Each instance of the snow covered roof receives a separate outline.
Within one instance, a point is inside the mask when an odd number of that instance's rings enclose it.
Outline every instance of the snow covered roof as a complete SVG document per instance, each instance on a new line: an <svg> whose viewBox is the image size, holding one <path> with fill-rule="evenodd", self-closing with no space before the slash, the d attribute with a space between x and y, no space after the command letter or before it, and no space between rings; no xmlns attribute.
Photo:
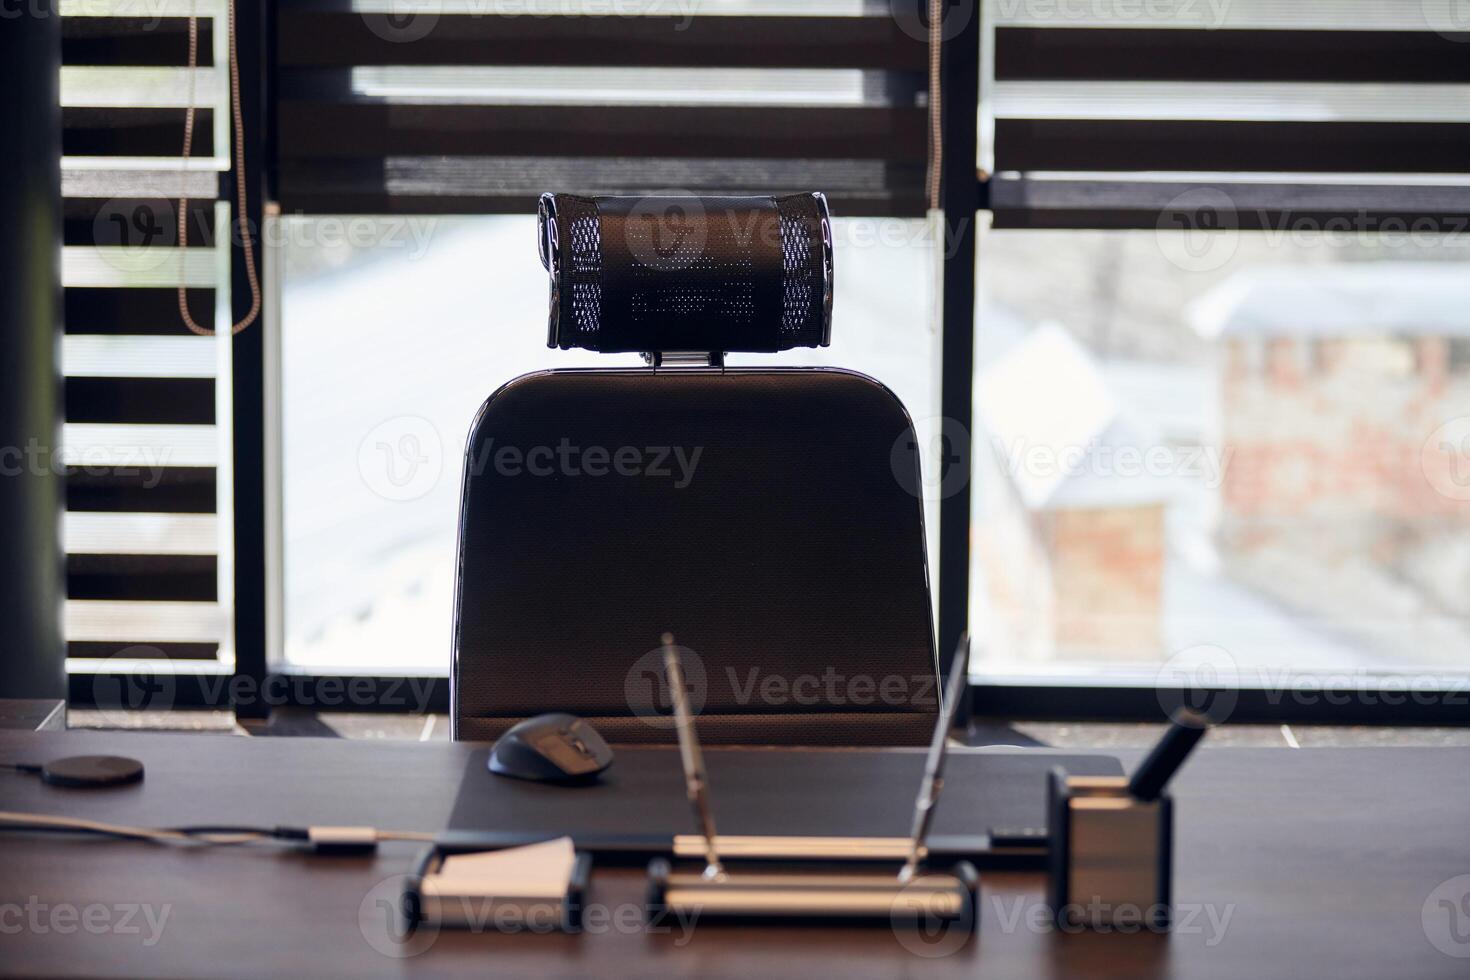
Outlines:
<svg viewBox="0 0 1470 980"><path fill-rule="evenodd" d="M1376 262L1278 266L1243 270L1204 295L1187 309L1193 328L1205 338L1286 336L1355 337L1402 335L1421 336L1470 336L1470 265L1458 262Z"/></svg>

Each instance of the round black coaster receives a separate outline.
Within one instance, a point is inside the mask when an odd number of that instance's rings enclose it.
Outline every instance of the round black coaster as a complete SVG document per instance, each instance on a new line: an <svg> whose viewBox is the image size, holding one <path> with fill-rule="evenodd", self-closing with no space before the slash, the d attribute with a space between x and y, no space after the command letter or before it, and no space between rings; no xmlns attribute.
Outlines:
<svg viewBox="0 0 1470 980"><path fill-rule="evenodd" d="M140 761L126 757L105 755L89 755L62 758L43 764L41 771L41 778L49 784L66 787L97 787L121 785L141 781L144 775L144 767Z"/></svg>

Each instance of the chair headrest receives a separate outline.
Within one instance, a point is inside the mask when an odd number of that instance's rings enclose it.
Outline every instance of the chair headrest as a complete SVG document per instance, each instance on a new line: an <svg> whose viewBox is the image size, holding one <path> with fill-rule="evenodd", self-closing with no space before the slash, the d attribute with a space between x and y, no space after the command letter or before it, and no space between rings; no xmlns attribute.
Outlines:
<svg viewBox="0 0 1470 980"><path fill-rule="evenodd" d="M832 243L827 203L821 193L775 197L586 197L567 194L542 194L538 210L540 256L551 277L549 346L611 352L768 352L830 344L832 300Z"/></svg>

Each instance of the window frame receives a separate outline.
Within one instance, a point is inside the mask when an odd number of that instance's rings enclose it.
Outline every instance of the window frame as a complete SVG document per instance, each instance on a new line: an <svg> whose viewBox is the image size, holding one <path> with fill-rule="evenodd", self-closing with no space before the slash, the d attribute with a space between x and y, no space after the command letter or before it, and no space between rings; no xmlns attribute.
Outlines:
<svg viewBox="0 0 1470 980"><path fill-rule="evenodd" d="M281 393L271 380L279 352L259 322L233 337L234 623L234 669L229 684L218 684L219 674L172 669L170 706L181 709L230 708L241 718L264 718L276 707L318 710L449 712L449 681L446 676L319 673L269 663L273 631L280 631L279 465L272 425L279 421ZM941 51L941 207L945 241L942 276L941 413L964 424L952 427L942 466L969 465L972 410L976 313L976 242L980 213L988 211L995 228L1156 228L1183 189L1209 185L1165 179L1120 180L1103 177L1041 182L1012 174L991 175L977 169L981 95L981 5L971 0L942 0L947 9L968 17L960 31L946 32ZM1147 685L1101 685L1079 678L1078 683L970 683L959 713L964 724L974 716L1060 720L1161 721L1169 692ZM1364 698L1362 690L1324 689L1311 701L1257 688L1237 690L1232 722L1404 725L1470 724L1464 690L1430 689L1402 699ZM246 219L257 243L274 190L274 0L235 0L245 138L243 157L251 182ZM971 480L939 503L938 633L941 668L948 673L949 652L969 627ZM1440 219L1470 216L1470 188L1365 182L1355 188L1376 210ZM1297 213L1324 214L1316 189L1305 183L1251 183L1262 220ZM243 259L239 248L233 249L231 302L236 320L249 311L250 297ZM103 672L70 675L71 704L92 705ZM264 276L267 305L280 297L268 268ZM116 684L133 685L138 676L112 671ZM407 684L424 697L392 697Z"/></svg>

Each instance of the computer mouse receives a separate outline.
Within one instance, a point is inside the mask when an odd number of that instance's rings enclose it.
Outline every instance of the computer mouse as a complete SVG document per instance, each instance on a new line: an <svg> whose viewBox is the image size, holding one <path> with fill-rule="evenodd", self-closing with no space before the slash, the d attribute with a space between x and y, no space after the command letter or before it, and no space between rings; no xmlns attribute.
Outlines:
<svg viewBox="0 0 1470 980"><path fill-rule="evenodd" d="M521 721L506 731L492 748L487 765L490 772L500 775L536 781L567 784L590 783L613 762L613 753L604 739L589 722L570 714L557 712L540 715Z"/></svg>

